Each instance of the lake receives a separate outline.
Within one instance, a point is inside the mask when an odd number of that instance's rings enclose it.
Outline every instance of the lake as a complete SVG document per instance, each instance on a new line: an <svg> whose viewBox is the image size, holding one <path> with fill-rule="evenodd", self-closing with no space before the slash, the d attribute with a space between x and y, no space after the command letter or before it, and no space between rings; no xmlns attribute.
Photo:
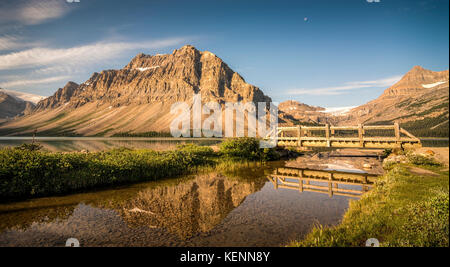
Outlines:
<svg viewBox="0 0 450 267"><path fill-rule="evenodd" d="M212 145L220 143L222 139L216 138L163 138L121 137L36 137L35 141L42 145L44 149L55 152L63 152L80 151L84 150L93 152L107 150L115 148L123 147L135 149L148 149L161 150L174 149L178 144L193 143L200 145ZM18 146L25 143L31 143L33 139L32 137L0 137L0 147L9 147Z"/></svg>
<svg viewBox="0 0 450 267"><path fill-rule="evenodd" d="M18 202L0 204L0 246L64 246L67 238L77 238L82 246L284 246L292 240L299 240L307 234L315 224L319 223L326 226L338 224L352 199L358 199L362 193L366 192L375 177L366 177L364 172L325 170L314 170L286 167L286 162L280 161L266 164L256 163L238 164L222 171L215 171L152 182L63 196L41 198Z"/></svg>
<svg viewBox="0 0 450 267"><path fill-rule="evenodd" d="M41 144L44 149L55 152L88 151L100 151L123 147L135 149L145 148L146 149L162 150L173 149L179 144L190 143L194 143L200 145L214 145L219 143L223 140L219 138L154 138L132 137L36 137L35 141ZM0 137L0 148L17 146L26 143L31 143L33 139L30 137ZM423 146L432 147L448 147L449 143L448 138L424 138L422 140Z"/></svg>

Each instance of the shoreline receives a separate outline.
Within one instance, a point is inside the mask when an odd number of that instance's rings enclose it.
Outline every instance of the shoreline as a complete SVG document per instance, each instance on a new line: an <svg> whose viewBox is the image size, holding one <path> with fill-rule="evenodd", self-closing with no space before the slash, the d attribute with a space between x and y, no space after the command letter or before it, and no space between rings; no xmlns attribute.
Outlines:
<svg viewBox="0 0 450 267"><path fill-rule="evenodd" d="M222 141L227 139L225 138L214 138L182 137L178 138L172 137L88 137L90 136L82 137L38 137L26 136L22 137L16 136L0 136L0 140L40 140L44 141L59 140L99 140L97 141L106 140L126 140L159 141L187 141L191 140L196 141Z"/></svg>
<svg viewBox="0 0 450 267"><path fill-rule="evenodd" d="M359 201L352 201L340 224L330 227L316 226L301 240L291 242L288 246L299 247L343 247L366 246L366 241L370 238L377 238L382 246L418 246L422 247L435 246L449 247L449 178L448 163L433 155L427 158L421 153L410 152L406 157L411 157L410 162L394 162L385 165L387 172L379 178L374 189L366 193ZM422 148L421 150L432 151L433 148ZM448 146L446 150L448 156Z"/></svg>
<svg viewBox="0 0 450 267"><path fill-rule="evenodd" d="M0 179L2 183L0 190L0 202L11 202L16 200L65 194L69 194L83 190L148 181L153 181L195 172L202 168L216 167L222 164L228 164L245 161L272 161L281 157L272 149L267 150L259 148L259 140L252 138L244 138L242 139L232 139L222 142L219 151L214 151L210 146L200 146L193 144L185 144L179 145L173 150L157 151L149 149L128 149L122 148L99 152L56 152L40 151L42 147L38 144L23 144L18 147L0 149Z"/></svg>

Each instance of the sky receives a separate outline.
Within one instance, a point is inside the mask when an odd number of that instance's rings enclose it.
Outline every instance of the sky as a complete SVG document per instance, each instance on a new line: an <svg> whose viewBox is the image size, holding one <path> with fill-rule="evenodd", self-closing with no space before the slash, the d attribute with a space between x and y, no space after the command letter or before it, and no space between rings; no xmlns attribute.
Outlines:
<svg viewBox="0 0 450 267"><path fill-rule="evenodd" d="M121 69L139 52L147 54L168 53L188 43L203 51L208 50L220 57L234 70L241 74L247 82L259 87L276 102L292 99L307 104L326 107L356 106L374 99L415 65L436 71L449 69L449 0L443 0L328 0L271 1L259 0L200 1L142 0L0 0L0 88L48 96L71 80L81 84L94 73L107 69Z"/></svg>

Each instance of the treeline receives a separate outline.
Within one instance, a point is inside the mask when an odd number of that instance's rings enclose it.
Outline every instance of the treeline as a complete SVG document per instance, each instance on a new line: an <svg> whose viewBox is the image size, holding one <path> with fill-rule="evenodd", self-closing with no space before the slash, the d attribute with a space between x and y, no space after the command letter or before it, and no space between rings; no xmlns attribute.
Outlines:
<svg viewBox="0 0 450 267"><path fill-rule="evenodd" d="M165 132L149 131L150 132L134 133L128 132L116 133L111 136L113 137L172 137L172 136L169 132Z"/></svg>
<svg viewBox="0 0 450 267"><path fill-rule="evenodd" d="M449 117L448 113L444 113L439 116L435 117L429 117L419 120L414 120L403 123L400 123L400 126L414 135L418 137L449 137ZM368 124L370 125L391 125L394 123L394 119L389 121L380 121L373 123Z"/></svg>
<svg viewBox="0 0 450 267"><path fill-rule="evenodd" d="M449 118L447 113L437 117L431 118L427 118L420 120L412 121L400 124L402 125L400 126L409 131L416 136L421 137L449 137Z"/></svg>

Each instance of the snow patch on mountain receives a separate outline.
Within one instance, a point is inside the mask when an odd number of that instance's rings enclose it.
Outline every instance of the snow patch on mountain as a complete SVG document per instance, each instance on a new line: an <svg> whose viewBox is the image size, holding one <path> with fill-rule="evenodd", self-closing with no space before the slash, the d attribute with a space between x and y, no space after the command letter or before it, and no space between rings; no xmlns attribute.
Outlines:
<svg viewBox="0 0 450 267"><path fill-rule="evenodd" d="M443 84L449 81L439 81L439 82L428 84L422 84L423 87L428 89L431 88L435 87L441 84Z"/></svg>
<svg viewBox="0 0 450 267"><path fill-rule="evenodd" d="M147 67L141 68L143 67L136 68L137 70L142 71L146 71L146 70L159 68L161 66L150 66L152 67Z"/></svg>
<svg viewBox="0 0 450 267"><path fill-rule="evenodd" d="M358 106L348 106L346 107L333 107L325 108L324 112L323 110L322 112L331 114L332 115L338 116L342 115L346 115L349 111Z"/></svg>

